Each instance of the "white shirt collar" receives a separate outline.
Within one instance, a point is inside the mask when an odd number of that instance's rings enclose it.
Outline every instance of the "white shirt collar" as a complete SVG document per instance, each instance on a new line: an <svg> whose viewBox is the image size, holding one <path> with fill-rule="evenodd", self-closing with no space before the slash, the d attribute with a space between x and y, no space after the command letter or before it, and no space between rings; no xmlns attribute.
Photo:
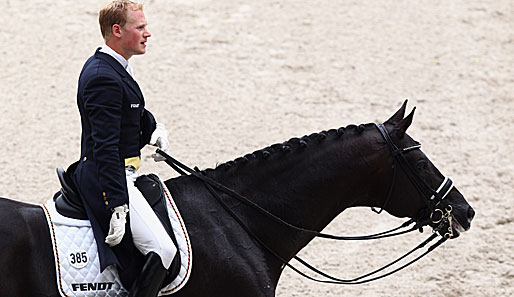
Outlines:
<svg viewBox="0 0 514 297"><path fill-rule="evenodd" d="M109 55L116 59L129 74L133 77L132 69L131 68L128 64L128 60L127 60L121 55L115 51L106 44L105 44L101 47L100 51Z"/></svg>

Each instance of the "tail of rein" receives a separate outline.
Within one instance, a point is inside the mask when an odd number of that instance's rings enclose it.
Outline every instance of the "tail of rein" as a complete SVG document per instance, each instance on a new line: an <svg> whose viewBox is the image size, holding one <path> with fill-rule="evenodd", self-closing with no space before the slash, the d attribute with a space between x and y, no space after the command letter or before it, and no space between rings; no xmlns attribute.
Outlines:
<svg viewBox="0 0 514 297"><path fill-rule="evenodd" d="M339 240L369 240L395 236L407 233L421 228L426 222L418 222L414 226L407 230L394 232L402 228L405 228L415 222L412 218L400 226L387 231L369 235L359 236L336 236L302 228L291 224L284 221L243 196L202 174L197 167L193 170L158 148L155 153L161 154L165 159L166 163L181 175L185 175L190 174L201 180L209 191L223 207L250 236L269 252L286 266L306 278L316 282L348 285L355 284L362 284L383 278L399 271L409 266L428 254L449 238L444 237L430 247L423 253L407 263L391 271L375 277L368 278L399 262L417 250L422 248L435 239L438 235L434 233L428 238L410 251L388 264L371 272L355 278L346 280L334 277L319 270L297 256L294 257L298 262L315 273L330 280L322 280L311 277L290 264L271 249L254 234L243 222L228 206L221 198L215 189L223 192L235 198L280 223L297 231L305 232L317 237Z"/></svg>

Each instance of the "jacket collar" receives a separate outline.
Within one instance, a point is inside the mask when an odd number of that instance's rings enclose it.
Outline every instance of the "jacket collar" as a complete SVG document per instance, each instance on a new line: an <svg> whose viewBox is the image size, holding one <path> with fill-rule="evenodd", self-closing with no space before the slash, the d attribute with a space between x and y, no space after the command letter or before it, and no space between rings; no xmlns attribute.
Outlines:
<svg viewBox="0 0 514 297"><path fill-rule="evenodd" d="M141 100L143 100L143 96L141 91L137 83L128 73L123 67L120 63L120 62L110 55L102 52L100 52L100 46L96 51L94 55L95 58L98 58L103 60L107 62L115 71L119 73L122 78L122 80L126 82L129 87L139 96Z"/></svg>
<svg viewBox="0 0 514 297"><path fill-rule="evenodd" d="M127 59L126 59L120 54L115 51L110 47L106 44L104 44L100 49L99 51L107 54L115 58L122 66L122 67L128 71L128 69L127 68L129 63Z"/></svg>

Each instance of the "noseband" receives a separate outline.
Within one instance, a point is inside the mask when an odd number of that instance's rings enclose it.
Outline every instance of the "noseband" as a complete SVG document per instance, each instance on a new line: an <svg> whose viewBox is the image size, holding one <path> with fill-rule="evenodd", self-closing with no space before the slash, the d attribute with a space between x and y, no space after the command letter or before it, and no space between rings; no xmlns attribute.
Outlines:
<svg viewBox="0 0 514 297"><path fill-rule="evenodd" d="M387 231L369 235L359 236L336 236L302 228L286 222L240 194L213 180L200 172L197 167L193 170L159 149L155 151L165 157L165 162L182 175L186 175L186 172L200 179L220 204L249 235L266 250L286 266L303 276L316 282L348 285L365 283L380 279L399 271L421 259L448 239L453 237L452 218L452 206L448 204L442 209L444 199L454 186L451 178L445 177L437 190L433 190L406 159L404 154L420 148L422 144L417 144L410 147L399 149L392 141L387 130L383 124L378 124L377 127L391 152L393 159L393 177L385 200L380 210L371 209L377 213L381 213L389 201L396 183L397 167L401 168L418 192L424 201L428 215L417 221L411 219L400 226ZM314 267L297 256L293 258L312 271L328 279L322 280L311 277L293 266L274 251L255 234L244 222L222 199L218 191L236 199L268 217L293 230L313 236L338 240L368 240L396 236L420 229L424 226L430 224L435 225L433 234L428 238L410 251L386 265L362 276L351 279L340 279L327 274ZM428 247L428 249L410 261L391 271L377 276L373 276L399 262L416 251L424 247L437 237L437 232L443 236L440 240ZM407 230L397 231L408 226L415 222L415 225ZM445 226L449 226L445 234L443 230Z"/></svg>

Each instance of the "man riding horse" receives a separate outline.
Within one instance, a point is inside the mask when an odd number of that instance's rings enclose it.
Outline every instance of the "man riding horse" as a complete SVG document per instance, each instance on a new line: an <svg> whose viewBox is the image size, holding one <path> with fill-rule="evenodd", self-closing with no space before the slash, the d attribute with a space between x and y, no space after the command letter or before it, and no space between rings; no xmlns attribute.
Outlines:
<svg viewBox="0 0 514 297"><path fill-rule="evenodd" d="M92 225L99 252L101 271L110 265L115 265L119 269L123 270L131 259L134 245L147 257L143 269L130 290L129 297L156 296L176 253L175 246L157 217L141 193L134 185L140 165L140 150L147 144L158 146L163 152L168 150L168 133L163 124L157 124L152 114L146 109L142 93L134 78L132 70L127 61L134 55L144 54L146 50L146 42L151 35L147 28L147 24L141 4L126 0L114 0L99 12L99 23L105 43L86 62L80 74L77 95L77 102L81 117L82 130L81 143L81 155L72 176ZM155 161L162 160L159 155L153 154ZM126 231L127 213L131 219Z"/></svg>

